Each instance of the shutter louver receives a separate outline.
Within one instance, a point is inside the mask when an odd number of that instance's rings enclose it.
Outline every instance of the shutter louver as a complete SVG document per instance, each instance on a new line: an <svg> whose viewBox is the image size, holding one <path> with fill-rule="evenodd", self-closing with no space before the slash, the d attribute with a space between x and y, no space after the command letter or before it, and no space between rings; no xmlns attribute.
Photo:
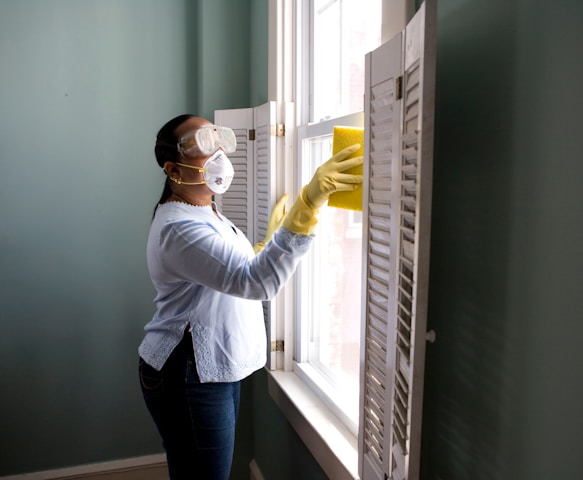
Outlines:
<svg viewBox="0 0 583 480"><path fill-rule="evenodd" d="M269 144L271 139L270 135L270 131L266 125L256 127L256 153L255 157L256 179L256 214L255 218L257 235L255 242L262 240L265 237L270 213L269 209L271 202L271 192L272 184L270 174L270 151Z"/></svg>
<svg viewBox="0 0 583 480"><path fill-rule="evenodd" d="M253 156L254 152L253 141L249 140L249 133L253 126L253 109L219 110L215 111L215 124L233 128L237 142L237 147L235 152L228 154L234 169L234 176L232 184L225 194L215 196L215 201L220 211L226 215L250 240L254 238L253 210L254 206L253 190L254 176Z"/></svg>
<svg viewBox="0 0 583 480"><path fill-rule="evenodd" d="M365 110L368 133L366 138L370 167L365 169L365 184L369 205L365 209L366 302L363 326L364 363L362 373L364 384L361 399L361 476L363 480L416 480L419 476L421 421L425 354L432 169L435 56L435 1L426 0L401 34L367 56ZM402 99L395 99L393 87L398 84L402 90ZM383 99L379 92L386 90L386 84L392 89L389 98Z"/></svg>
<svg viewBox="0 0 583 480"><path fill-rule="evenodd" d="M248 211L253 208L249 203L248 195L249 186L252 185L253 177L252 164L248 161L249 155L249 149L253 148L248 139L248 129L234 129L237 140L237 148L235 152L228 155L233 165L235 173L233 181L228 191L224 194L220 196L220 203L222 211L248 238L252 230L249 227Z"/></svg>

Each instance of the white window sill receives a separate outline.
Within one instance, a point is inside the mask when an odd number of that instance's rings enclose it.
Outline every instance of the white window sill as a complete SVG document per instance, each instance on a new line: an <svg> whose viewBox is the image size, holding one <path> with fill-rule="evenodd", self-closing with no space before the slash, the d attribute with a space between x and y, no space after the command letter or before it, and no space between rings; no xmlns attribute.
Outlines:
<svg viewBox="0 0 583 480"><path fill-rule="evenodd" d="M291 424L328 477L337 480L358 480L358 452L357 439L304 383L294 372L277 371L268 371L268 389L271 396Z"/></svg>

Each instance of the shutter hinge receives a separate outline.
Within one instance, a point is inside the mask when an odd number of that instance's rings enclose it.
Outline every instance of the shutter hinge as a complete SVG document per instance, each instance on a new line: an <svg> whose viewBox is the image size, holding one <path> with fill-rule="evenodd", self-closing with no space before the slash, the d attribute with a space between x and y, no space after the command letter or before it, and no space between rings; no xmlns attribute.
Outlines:
<svg viewBox="0 0 583 480"><path fill-rule="evenodd" d="M277 124L271 125L271 136L274 136L281 137L285 136L285 124Z"/></svg>
<svg viewBox="0 0 583 480"><path fill-rule="evenodd" d="M284 352L284 341L282 340L271 341L271 352Z"/></svg>
<svg viewBox="0 0 583 480"><path fill-rule="evenodd" d="M248 132L248 137L249 141L254 141L255 139L255 129L250 129Z"/></svg>
<svg viewBox="0 0 583 480"><path fill-rule="evenodd" d="M396 99L399 100L402 98L403 94L403 85L402 87L403 82L403 78L402 76L398 76L396 80L395 91L396 89Z"/></svg>

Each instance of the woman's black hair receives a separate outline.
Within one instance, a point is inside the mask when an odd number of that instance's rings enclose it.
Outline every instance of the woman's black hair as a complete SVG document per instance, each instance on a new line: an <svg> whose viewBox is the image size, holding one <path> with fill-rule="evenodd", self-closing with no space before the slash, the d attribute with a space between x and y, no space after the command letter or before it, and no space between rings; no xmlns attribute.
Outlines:
<svg viewBox="0 0 583 480"><path fill-rule="evenodd" d="M178 161L178 152L177 148L178 138L175 132L178 127L187 120L198 116L190 114L182 114L168 121L159 131L156 138L155 155L158 165L162 168L167 161L174 162ZM159 205L167 200L172 194L169 177L166 177L163 190L161 196L154 209L154 213Z"/></svg>

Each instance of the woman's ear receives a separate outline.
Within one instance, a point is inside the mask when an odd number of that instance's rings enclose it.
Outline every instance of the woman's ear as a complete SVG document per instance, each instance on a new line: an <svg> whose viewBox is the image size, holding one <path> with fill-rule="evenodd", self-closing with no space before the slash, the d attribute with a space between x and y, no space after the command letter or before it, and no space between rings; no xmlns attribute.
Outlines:
<svg viewBox="0 0 583 480"><path fill-rule="evenodd" d="M180 171L178 167L175 163L170 161L166 161L164 164L163 169L168 177L172 180L175 181L180 180Z"/></svg>

